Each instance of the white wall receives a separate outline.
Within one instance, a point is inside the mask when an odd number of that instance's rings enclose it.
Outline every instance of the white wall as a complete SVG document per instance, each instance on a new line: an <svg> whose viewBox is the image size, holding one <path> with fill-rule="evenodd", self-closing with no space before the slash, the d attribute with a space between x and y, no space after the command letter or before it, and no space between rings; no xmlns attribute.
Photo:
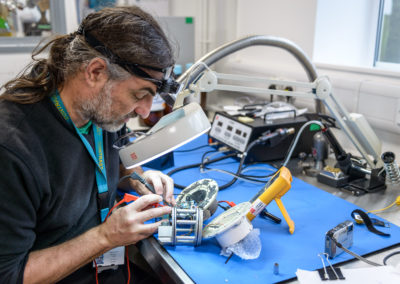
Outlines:
<svg viewBox="0 0 400 284"><path fill-rule="evenodd" d="M350 112L358 112L364 114L383 142L383 150L391 150L400 156L400 145L396 142L400 140L400 126L396 123L400 122L400 73L362 68L345 67L346 63L355 64L372 56L371 51L353 44L350 38L340 38L340 29L347 28L352 28L355 34L363 25L372 26L375 19L373 17L359 18L352 27L343 26L338 17L337 22L332 22L325 32L327 40L319 36L315 42L315 33L324 34L316 24L317 20L318 0L293 1L289 0L237 0L237 12L236 33L236 38L254 34L272 35L289 39L302 48L309 57L313 58L319 75L327 75L331 80L335 96L341 101ZM305 73L298 63L291 55L284 51L269 47L251 47L230 56L224 64L217 69L221 72L249 74L270 76L300 81L307 80ZM323 54L314 52L314 47L329 43L329 40L339 42L336 47L328 48L322 52L330 53L341 52L350 57L340 62L330 62L335 64L322 64L317 61ZM209 93L208 102L212 105L225 105L237 99L241 94L226 94L218 93L217 97ZM348 1L340 0L341 4L349 8L340 15L351 17L351 13L357 13ZM311 111L315 108L312 100L304 99L296 99L296 103L300 106L308 106ZM374 33L357 34L366 42L370 42L375 35ZM365 9L379 1L368 0L363 7Z"/></svg>
<svg viewBox="0 0 400 284"><path fill-rule="evenodd" d="M396 141L400 141L400 129L397 124L400 120L400 73L373 70L366 68L344 67L337 63L345 63L351 61L338 62L334 65L317 63L322 53L314 53L315 48L324 43L329 48L329 41L342 42L335 48L327 49L322 52L334 54L342 47L344 54L354 52L357 48L348 44L352 38L340 38L339 28L347 28L340 23L340 18L337 22L333 22L324 30L329 40L317 35L325 34L316 24L318 20L317 13L319 8L316 0L305 0L299 1L285 0L151 0L152 7L163 7L161 11L154 11L159 15L184 16L193 16L195 21L196 58L200 58L206 53L222 44L244 36L257 34L278 36L291 40L304 50L309 57L314 59L319 75L328 75L332 83L335 96L344 104L349 111L364 113L384 143L384 150L390 149L400 156L400 147ZM301 81L307 80L305 73L298 63L288 52L270 47L251 47L231 55L215 67L217 71L271 76ZM0 83L3 83L18 72L29 60L29 54L2 54L0 58L3 67L0 71ZM214 105L222 105L237 98L237 94L229 96L222 96L220 92L217 96L210 94L207 101ZM359 19L352 28L356 30L364 25L372 25L373 19ZM297 104L313 109L314 104L312 100L296 99ZM366 51L350 58L357 61L361 58L367 57L371 54ZM365 2L365 10L368 5L372 5L379 1L369 0ZM359 35L367 41L371 40L372 34ZM341 5L347 5L351 11L348 1L340 0ZM352 17L352 13L343 12L342 16Z"/></svg>

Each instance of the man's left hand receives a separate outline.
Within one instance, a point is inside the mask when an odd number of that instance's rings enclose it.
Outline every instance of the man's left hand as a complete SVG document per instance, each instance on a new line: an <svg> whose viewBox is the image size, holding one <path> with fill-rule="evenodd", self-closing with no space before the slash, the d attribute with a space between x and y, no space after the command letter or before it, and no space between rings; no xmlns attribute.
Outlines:
<svg viewBox="0 0 400 284"><path fill-rule="evenodd" d="M172 205L176 204L174 197L173 198L174 184L173 179L159 171L153 170L147 170L141 175L148 183L152 185L154 189L156 194L162 195L164 200L168 203ZM130 181L132 186L138 194L142 195L151 193L151 191L147 188L143 184L136 181L132 184L133 180Z"/></svg>

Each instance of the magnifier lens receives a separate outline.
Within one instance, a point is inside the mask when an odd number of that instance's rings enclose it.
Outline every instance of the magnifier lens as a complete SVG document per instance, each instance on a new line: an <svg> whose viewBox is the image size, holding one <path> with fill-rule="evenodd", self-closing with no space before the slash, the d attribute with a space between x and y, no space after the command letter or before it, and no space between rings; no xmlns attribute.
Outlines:
<svg viewBox="0 0 400 284"><path fill-rule="evenodd" d="M139 131L134 131L121 136L113 143L113 148L120 150L133 143L136 139L145 135L146 135L146 133Z"/></svg>

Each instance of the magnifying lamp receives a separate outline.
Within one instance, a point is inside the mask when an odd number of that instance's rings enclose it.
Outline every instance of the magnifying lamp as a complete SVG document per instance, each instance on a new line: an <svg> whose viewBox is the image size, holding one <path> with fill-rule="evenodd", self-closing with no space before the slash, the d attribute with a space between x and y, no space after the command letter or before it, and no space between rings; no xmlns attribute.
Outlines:
<svg viewBox="0 0 400 284"><path fill-rule="evenodd" d="M128 169L136 167L151 161L191 141L205 133L211 128L211 124L199 104L193 102L179 108L164 116L146 133L132 141L123 137L117 140L113 147L119 149L120 158L124 166ZM116 145L123 140L127 142L123 147Z"/></svg>

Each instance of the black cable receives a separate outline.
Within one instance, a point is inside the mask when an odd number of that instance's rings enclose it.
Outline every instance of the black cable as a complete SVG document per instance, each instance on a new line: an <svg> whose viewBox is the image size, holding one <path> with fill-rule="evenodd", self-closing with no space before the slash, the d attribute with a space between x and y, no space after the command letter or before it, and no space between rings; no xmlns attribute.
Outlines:
<svg viewBox="0 0 400 284"><path fill-rule="evenodd" d="M368 264L375 266L382 266L382 265L371 261L351 251L345 247L334 238L331 238L337 247L341 248L342 250L356 258Z"/></svg>
<svg viewBox="0 0 400 284"><path fill-rule="evenodd" d="M199 167L202 163L194 163L196 164L192 164L176 168L167 173L168 176L170 176L175 173L181 171L188 169L193 168ZM232 157L236 156L236 153L232 153L225 156L210 160L204 163L205 164L213 163L222 160ZM187 186L184 186L174 183L174 186L179 189L183 189Z"/></svg>
<svg viewBox="0 0 400 284"><path fill-rule="evenodd" d="M245 165L243 169L246 169L254 165L262 165L262 164L274 167L275 168L277 167L275 167L269 163L263 162L251 162L253 163L249 163ZM275 174L275 170L273 173L266 175L243 175L245 176L255 178L266 178L270 177Z"/></svg>
<svg viewBox="0 0 400 284"><path fill-rule="evenodd" d="M209 147L208 143L207 145L204 145L196 147L191 149L183 150L176 150L173 152L178 153L189 152L197 150L205 147Z"/></svg>
<svg viewBox="0 0 400 284"><path fill-rule="evenodd" d="M265 183L268 181L257 179L260 178L267 178L273 175L273 174L266 175L261 176L257 176L245 175L239 172L234 173L229 171L217 169L220 171L224 173L232 175L238 178L245 179L251 181L263 183ZM209 168L205 166L204 160L206 157L206 155L215 151L207 151L202 155L200 169L213 170L217 170L215 169ZM258 143L254 143L254 145L249 146L249 150L252 147ZM239 171L242 171L243 167L242 169Z"/></svg>
<svg viewBox="0 0 400 284"><path fill-rule="evenodd" d="M234 178L232 180L225 184L221 186L219 186L219 190L222 190L227 188L234 184L240 176L245 159L247 154L250 150L254 146L263 142L265 142L265 138L264 137L260 137L260 138L253 141L248 145L240 160L239 166ZM209 153L214 152L216 152L216 150L206 151L202 156L201 163L198 163L185 166L177 168L167 173L170 176L176 172L199 166L202 168L205 168L205 165L219 161L230 157L237 156L236 152L213 160L205 161L204 160L205 156ZM181 185L174 183L174 186L179 189L183 189L186 187Z"/></svg>
<svg viewBox="0 0 400 284"><path fill-rule="evenodd" d="M214 153L218 152L219 151L215 149L213 150L206 151L205 154L204 152L201 158L200 168L202 168L204 164L204 159L207 154Z"/></svg>
<svg viewBox="0 0 400 284"><path fill-rule="evenodd" d="M383 262L384 265L387 265L387 263L386 263L388 259L395 255L400 254L400 251L396 251L396 252L391 253L388 255L384 257Z"/></svg>
<svg viewBox="0 0 400 284"><path fill-rule="evenodd" d="M215 171L219 171L233 176L237 178L243 179L255 182L264 183L265 183L268 181L259 179L260 178L267 178L272 176L274 174L272 174L265 176L257 176L245 175L240 173L236 173L225 170L209 168L210 167L203 166L202 168L206 170Z"/></svg>

